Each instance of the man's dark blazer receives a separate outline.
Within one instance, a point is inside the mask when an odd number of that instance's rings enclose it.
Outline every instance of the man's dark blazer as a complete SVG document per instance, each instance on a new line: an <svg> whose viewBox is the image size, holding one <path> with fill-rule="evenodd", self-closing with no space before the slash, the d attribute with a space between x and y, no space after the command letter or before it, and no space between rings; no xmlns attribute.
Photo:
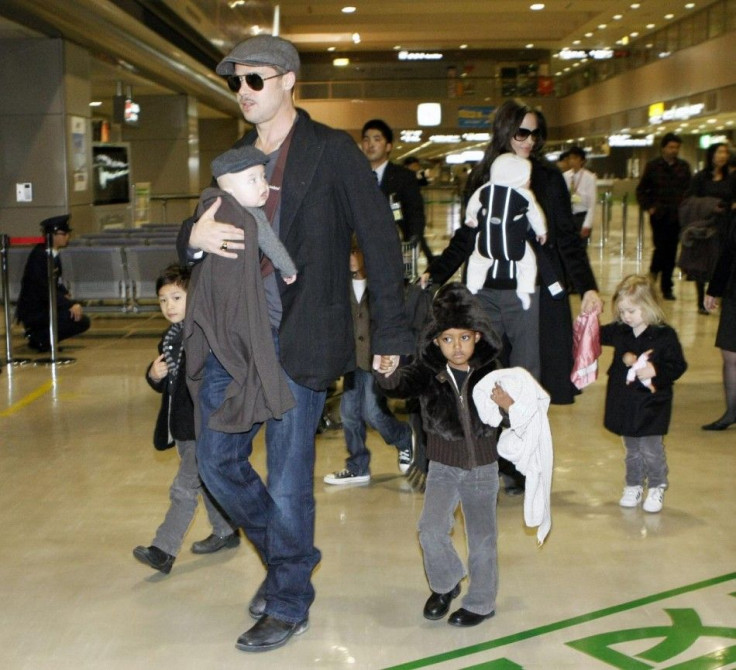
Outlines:
<svg viewBox="0 0 736 670"><path fill-rule="evenodd" d="M396 221L402 232L403 240L408 241L412 238L417 238L423 235L425 228L424 204L418 182L414 172L404 167L388 161L380 185L381 190L389 200L391 195L400 203L402 214L402 221Z"/></svg>
<svg viewBox="0 0 736 670"><path fill-rule="evenodd" d="M373 300L371 307L375 328L372 337L372 352L382 354L411 354L414 349L413 339L407 325L403 307L403 264L399 239L386 198L381 194L367 160L348 134L313 121L305 111L299 110L283 176L279 236L297 266L298 279L289 286L279 279L283 312L279 332L280 358L285 371L297 383L313 389L324 389L337 378L355 367L355 351L350 302L351 286L349 264L351 237L354 232L364 257ZM182 225L177 246L182 263L188 258L187 249L193 218ZM257 134L254 129L236 143L235 147L256 142Z"/></svg>

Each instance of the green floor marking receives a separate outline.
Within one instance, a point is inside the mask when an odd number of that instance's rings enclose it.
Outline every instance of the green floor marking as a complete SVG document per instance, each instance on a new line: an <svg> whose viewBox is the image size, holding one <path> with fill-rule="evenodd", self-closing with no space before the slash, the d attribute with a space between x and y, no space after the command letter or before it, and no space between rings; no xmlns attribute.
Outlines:
<svg viewBox="0 0 736 670"><path fill-rule="evenodd" d="M736 579L736 573L732 572L728 574L670 590L585 614L510 635L490 641L386 668L383 670L412 670L429 666L497 648L589 622L639 607L694 591L713 586ZM704 665L693 666L693 670L704 670L715 666ZM471 669L493 668L493 665L481 664ZM500 668L504 666L494 666Z"/></svg>
<svg viewBox="0 0 736 670"><path fill-rule="evenodd" d="M661 641L649 649L636 655L658 665L677 656L686 650L701 637L727 638L736 639L736 629L717 626L703 626L698 614L692 609L664 609L673 623L669 626L657 625L607 632L590 636L584 639L568 642L568 646L621 670L650 670L654 666L612 649L613 645L637 640L656 639ZM725 659L733 659L734 646L676 665L669 668L685 667L691 670L706 668L718 668L726 665ZM718 665L712 665L715 655Z"/></svg>

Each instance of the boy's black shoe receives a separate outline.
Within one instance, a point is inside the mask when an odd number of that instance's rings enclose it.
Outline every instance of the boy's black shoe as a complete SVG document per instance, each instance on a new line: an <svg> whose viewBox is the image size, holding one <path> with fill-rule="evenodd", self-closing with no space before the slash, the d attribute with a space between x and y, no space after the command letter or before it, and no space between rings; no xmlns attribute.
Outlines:
<svg viewBox="0 0 736 670"><path fill-rule="evenodd" d="M491 611L489 614L483 615L471 612L463 608L460 608L452 614L448 620L449 624L457 626L466 627L478 625L481 622L494 616L495 611Z"/></svg>
<svg viewBox="0 0 736 670"><path fill-rule="evenodd" d="M236 548L240 543L240 539L237 533L233 533L222 537L212 534L205 539L201 541L194 542L191 547L192 554L207 554L214 553L224 548Z"/></svg>
<svg viewBox="0 0 736 670"><path fill-rule="evenodd" d="M441 594L433 591L424 606L423 615L426 619L433 620L438 620L445 616L449 610L452 600L458 596L460 592L460 584L458 584L449 592Z"/></svg>
<svg viewBox="0 0 736 670"><path fill-rule="evenodd" d="M142 546L137 546L133 551L134 557L139 561L164 574L169 574L176 557L165 552L157 547L153 546L146 547Z"/></svg>

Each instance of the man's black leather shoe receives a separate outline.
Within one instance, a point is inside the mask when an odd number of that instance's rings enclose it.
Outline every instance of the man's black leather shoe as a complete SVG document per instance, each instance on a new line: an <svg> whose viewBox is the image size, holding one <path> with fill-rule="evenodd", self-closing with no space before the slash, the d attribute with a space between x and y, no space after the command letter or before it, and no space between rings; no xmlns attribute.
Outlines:
<svg viewBox="0 0 736 670"><path fill-rule="evenodd" d="M438 620L445 616L449 610L450 605L452 600L458 596L460 592L460 584L457 584L455 588L449 592L442 594L432 592L425 604L423 612L424 617L430 620Z"/></svg>
<svg viewBox="0 0 736 670"><path fill-rule="evenodd" d="M491 611L489 614L483 615L474 613L462 608L460 608L452 614L448 620L448 623L452 625L466 627L478 625L481 622L494 616L495 611Z"/></svg>
<svg viewBox="0 0 736 670"><path fill-rule="evenodd" d="M222 537L212 534L205 539L201 541L194 542L191 547L192 554L207 554L214 553L224 548L234 548L239 545L240 539L237 533L233 533Z"/></svg>
<svg viewBox="0 0 736 670"><path fill-rule="evenodd" d="M146 547L142 546L138 546L133 550L133 554L136 559L152 568L165 574L169 574L176 557L165 552L157 547L153 546Z"/></svg>
<svg viewBox="0 0 736 670"><path fill-rule="evenodd" d="M254 624L254 626L239 637L235 646L242 651L255 652L266 651L282 647L294 635L299 635L308 629L308 617L297 623L289 623L265 614Z"/></svg>

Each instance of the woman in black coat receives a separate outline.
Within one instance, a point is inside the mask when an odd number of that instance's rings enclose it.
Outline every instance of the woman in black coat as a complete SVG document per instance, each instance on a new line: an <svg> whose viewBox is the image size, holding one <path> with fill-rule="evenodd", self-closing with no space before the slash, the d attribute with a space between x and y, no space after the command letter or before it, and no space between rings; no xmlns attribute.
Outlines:
<svg viewBox="0 0 736 670"><path fill-rule="evenodd" d="M736 421L736 219L733 211L730 216L726 232L723 237L722 251L707 289L704 304L709 311L716 309L719 297L721 301L721 314L715 343L721 350L723 362L723 379L726 401L726 412L714 422L701 426L705 430L724 430Z"/></svg>
<svg viewBox="0 0 736 670"><path fill-rule="evenodd" d="M716 143L709 146L707 150L704 169L695 174L685 197L692 197L713 202L713 207L708 218L708 230L702 233L712 232L712 236L702 239L691 239L688 251L698 257L689 259L691 264L701 271L689 271L682 261L686 253L686 239L688 235L686 228L686 222L682 220L682 207L680 211L680 217L682 236L681 268L686 271L688 280L695 280L697 289L697 306L700 314L709 314L704 305L705 287L712 274L727 227L728 215L736 198L736 179L730 174L728 166L731 155L729 147L726 143Z"/></svg>
<svg viewBox="0 0 736 670"><path fill-rule="evenodd" d="M530 309L525 311L518 304L514 285L499 285L489 277L477 295L489 314L497 332L504 337L507 346L506 357L510 365L527 368L549 393L554 404L571 404L577 391L570 380L572 368L572 318L568 295L573 289L582 295L582 312L600 312L602 305L586 251L574 226L569 192L560 171L540 156L547 135L546 122L541 113L515 101L506 101L497 111L494 119L492 140L486 150L483 160L473 169L466 187L466 198L489 179L491 163L502 153L513 152L532 161L531 188L547 219L548 239L544 246L533 245L537 260L538 274L543 284L533 297ZM429 267L423 279L443 283L449 279L472 253L479 228L472 228L463 224L455 233L449 245ZM547 287L551 275L563 289L554 295Z"/></svg>

